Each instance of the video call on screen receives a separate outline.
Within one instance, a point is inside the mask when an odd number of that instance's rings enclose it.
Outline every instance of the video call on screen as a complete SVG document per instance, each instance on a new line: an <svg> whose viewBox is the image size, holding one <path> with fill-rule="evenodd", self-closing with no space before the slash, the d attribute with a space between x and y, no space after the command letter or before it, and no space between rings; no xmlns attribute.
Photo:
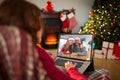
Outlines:
<svg viewBox="0 0 120 80"><path fill-rule="evenodd" d="M91 47L92 41L93 39L91 34L83 34L85 35L79 34L63 34L59 36L61 37L60 38L58 48L58 56L65 57L66 57L70 58L68 57L73 58L86 60L89 60L90 59L91 51ZM61 50L66 43L69 37L72 37L74 39L77 37L79 37L82 45L84 48L84 52L83 53L81 52L77 52L79 53L75 52L71 52L70 54L64 53L63 54ZM72 43L75 43L75 39L74 42ZM74 55L71 54L74 53Z"/></svg>

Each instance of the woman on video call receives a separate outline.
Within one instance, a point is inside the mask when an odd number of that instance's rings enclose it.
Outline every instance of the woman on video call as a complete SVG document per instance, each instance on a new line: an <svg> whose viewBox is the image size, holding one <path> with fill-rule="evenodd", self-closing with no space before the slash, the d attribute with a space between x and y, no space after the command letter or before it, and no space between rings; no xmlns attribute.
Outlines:
<svg viewBox="0 0 120 80"><path fill-rule="evenodd" d="M39 58L39 61L36 62L42 61L41 62L39 65L39 66L43 65L43 69L40 68L36 69L35 70L42 71L40 70L46 71L47 79L43 78L40 78L40 80L86 80L85 76L84 76L80 73L78 71L75 66L75 65L70 62L66 62L65 65L65 72L63 72L57 68L54 62L54 61L49 55L46 51L46 50L38 46L36 46L36 44L41 42L41 39L43 31L43 27L44 27L42 19L40 15L40 12L41 10L33 4L28 2L24 0L4 0L0 5L0 27L4 27L9 28L12 26L15 26L19 30L24 32L25 33L27 33L32 39L32 43L30 44L35 43L33 44L37 50ZM38 80L37 78L40 76L39 73L35 73L35 71L33 70L34 71L30 73L27 70L24 74L24 69L25 64L21 65L12 65L12 68L16 69L15 70L11 69L11 68L6 70L5 66L3 65L9 65L9 63L6 63L2 60L0 60L0 64L1 68L0 69L4 69L2 70L0 70L0 79L3 80L34 80ZM22 59L16 59L19 61L15 61L10 63L16 64L16 62L18 62L17 64L19 64L24 61L26 63L32 67L33 68L38 66L33 66L33 65L28 63ZM15 58L17 56L21 56L21 54L20 52L18 55L9 54L7 57L9 56L10 59ZM25 74L27 73L28 72L30 74L28 75L32 75L32 77L24 75ZM11 75L6 72L11 72L9 71L13 71L13 74ZM23 56L30 57L26 55L26 53L22 54L22 56ZM24 42L19 47L22 45L26 46ZM14 71L20 71L20 73L16 74L17 72ZM0 53L0 56L4 54ZM13 42L12 40L9 41ZM22 49L24 50L28 49L26 48L27 49ZM32 58L33 60L35 59L33 58ZM26 71L27 69L27 68L25 69ZM23 33L21 35L22 36ZM14 50L16 50L15 48ZM23 52L22 50L21 52ZM22 69L21 67L22 65ZM27 44L27 41L26 42ZM13 56L10 56L11 55ZM39 76L36 76L37 75ZM34 79L33 78L34 76Z"/></svg>

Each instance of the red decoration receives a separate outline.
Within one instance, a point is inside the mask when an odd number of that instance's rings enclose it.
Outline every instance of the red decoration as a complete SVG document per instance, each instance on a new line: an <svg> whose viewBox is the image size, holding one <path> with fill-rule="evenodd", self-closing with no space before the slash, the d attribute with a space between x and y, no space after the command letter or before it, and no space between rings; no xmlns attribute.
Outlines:
<svg viewBox="0 0 120 80"><path fill-rule="evenodd" d="M111 26L114 26L115 22L111 22Z"/></svg>
<svg viewBox="0 0 120 80"><path fill-rule="evenodd" d="M116 43L115 41L113 53L115 59L120 59L120 42L118 40Z"/></svg>
<svg viewBox="0 0 120 80"><path fill-rule="evenodd" d="M96 34L93 34L94 37L96 37Z"/></svg>
<svg viewBox="0 0 120 80"><path fill-rule="evenodd" d="M48 12L53 12L54 11L53 8L52 2L49 0L48 0L46 6L45 11Z"/></svg>
<svg viewBox="0 0 120 80"><path fill-rule="evenodd" d="M108 26L106 24L105 28L108 29Z"/></svg>
<svg viewBox="0 0 120 80"><path fill-rule="evenodd" d="M94 9L92 9L90 13L90 16L92 16L94 12Z"/></svg>
<svg viewBox="0 0 120 80"><path fill-rule="evenodd" d="M93 33L94 31L94 29L89 30L90 33Z"/></svg>
<svg viewBox="0 0 120 80"><path fill-rule="evenodd" d="M73 12L72 12L67 15L67 16L69 20L69 28L72 29L76 27L78 23L77 22L77 21Z"/></svg>
<svg viewBox="0 0 120 80"><path fill-rule="evenodd" d="M60 18L62 22L62 30L63 32L67 32L67 31L69 27L69 19L68 19L66 14L61 13L60 16Z"/></svg>
<svg viewBox="0 0 120 80"><path fill-rule="evenodd" d="M69 28L69 21L70 20L66 19L62 22L62 30L65 31L67 31L65 30Z"/></svg>

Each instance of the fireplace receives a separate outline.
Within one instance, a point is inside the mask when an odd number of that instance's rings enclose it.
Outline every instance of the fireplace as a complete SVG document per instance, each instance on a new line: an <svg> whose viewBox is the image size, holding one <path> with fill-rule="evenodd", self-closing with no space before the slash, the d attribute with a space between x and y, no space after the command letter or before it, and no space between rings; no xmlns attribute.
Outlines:
<svg viewBox="0 0 120 80"><path fill-rule="evenodd" d="M44 21L45 25L44 34L43 35L41 44L42 46L43 47L47 49L50 49L57 48L58 45L59 35L61 31L61 25L62 25L61 21L59 17L59 13L42 13L42 17Z"/></svg>

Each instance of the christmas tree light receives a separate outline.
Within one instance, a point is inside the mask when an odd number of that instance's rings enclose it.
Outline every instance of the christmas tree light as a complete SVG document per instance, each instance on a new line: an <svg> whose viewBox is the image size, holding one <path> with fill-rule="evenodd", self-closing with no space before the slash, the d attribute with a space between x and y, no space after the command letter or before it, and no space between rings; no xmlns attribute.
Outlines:
<svg viewBox="0 0 120 80"><path fill-rule="evenodd" d="M89 18L89 19L82 27L82 33L90 33L94 35L95 35L94 38L96 44L96 48L101 48L102 46L102 41L116 42L114 41L119 40L120 40L120 15L120 5L119 7L120 1L118 0L95 0L93 7L93 8L90 13Z"/></svg>

